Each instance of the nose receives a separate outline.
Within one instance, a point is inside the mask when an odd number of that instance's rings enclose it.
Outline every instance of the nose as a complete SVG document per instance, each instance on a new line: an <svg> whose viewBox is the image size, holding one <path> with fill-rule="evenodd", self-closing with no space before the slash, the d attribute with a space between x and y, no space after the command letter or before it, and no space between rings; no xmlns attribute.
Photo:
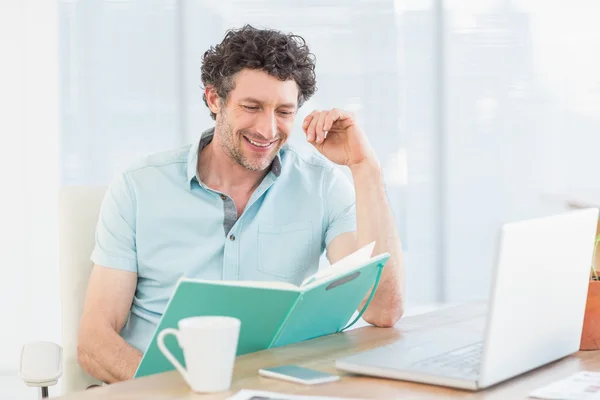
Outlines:
<svg viewBox="0 0 600 400"><path fill-rule="evenodd" d="M259 134L268 140L274 140L277 136L277 121L274 112L264 112L258 117L256 128Z"/></svg>

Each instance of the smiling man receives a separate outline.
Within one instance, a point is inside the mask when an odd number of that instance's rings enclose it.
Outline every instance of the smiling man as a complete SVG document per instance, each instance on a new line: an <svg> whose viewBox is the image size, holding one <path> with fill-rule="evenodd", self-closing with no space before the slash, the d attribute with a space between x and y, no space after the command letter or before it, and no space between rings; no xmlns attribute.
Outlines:
<svg viewBox="0 0 600 400"><path fill-rule="evenodd" d="M387 252L391 254L374 297L364 315L366 321L379 327L389 327L396 323L403 313L403 257L399 238L385 193L379 163L365 135L351 114L337 109L313 112L302 121L302 128L311 147L299 150L287 144L299 108L316 90L314 58L302 38L271 30L261 30L247 26L228 32L222 42L204 53L202 69L205 100L216 126L204 132L196 143L176 150L148 156L130 167L110 185L101 208L92 260L95 264L89 282L80 328L78 355L79 364L93 377L108 383L132 378L178 280L181 276L219 280L279 280L297 284L316 271L322 252L333 263L370 242L376 241L375 253ZM334 165L346 165L352 173L353 185Z"/></svg>

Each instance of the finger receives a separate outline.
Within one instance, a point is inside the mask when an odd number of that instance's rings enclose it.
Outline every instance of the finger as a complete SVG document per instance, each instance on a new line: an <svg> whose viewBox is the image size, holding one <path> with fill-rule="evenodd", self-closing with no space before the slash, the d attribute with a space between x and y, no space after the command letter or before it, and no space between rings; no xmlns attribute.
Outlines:
<svg viewBox="0 0 600 400"><path fill-rule="evenodd" d="M306 133L308 127L313 117L313 113L312 113L308 115L304 118L304 120L302 126L303 131Z"/></svg>
<svg viewBox="0 0 600 400"><path fill-rule="evenodd" d="M308 128L309 128L312 121L315 117L319 115L319 111L315 110L306 116L303 123L302 128L304 130L307 140L311 141L310 140L310 137Z"/></svg>
<svg viewBox="0 0 600 400"><path fill-rule="evenodd" d="M325 133L323 127L326 119L330 112L322 112L320 116L319 117L315 130L316 134L316 144L321 143L323 142Z"/></svg>
<svg viewBox="0 0 600 400"><path fill-rule="evenodd" d="M320 114L319 112L318 114L314 115L307 129L307 133L308 141L310 142L314 142L316 138L316 126L319 120Z"/></svg>
<svg viewBox="0 0 600 400"><path fill-rule="evenodd" d="M323 130L328 132L332 127L335 121L336 121L342 117L343 113L341 110L337 109L332 109L330 113L328 113L327 117L324 122L323 129Z"/></svg>
<svg viewBox="0 0 600 400"><path fill-rule="evenodd" d="M355 118L353 113L341 110L337 110L334 114L331 119L331 127L329 127L329 130L333 129L340 130L346 130L350 126L354 124Z"/></svg>

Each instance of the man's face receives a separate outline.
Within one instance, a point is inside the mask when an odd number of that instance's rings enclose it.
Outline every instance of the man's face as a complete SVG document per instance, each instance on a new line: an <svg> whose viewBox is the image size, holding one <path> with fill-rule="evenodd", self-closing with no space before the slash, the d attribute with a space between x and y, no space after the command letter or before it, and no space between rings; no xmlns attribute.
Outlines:
<svg viewBox="0 0 600 400"><path fill-rule="evenodd" d="M280 149L287 140L292 128L297 109L298 87L294 80L281 81L263 71L244 69L234 77L234 89L229 92L227 103L222 105L216 119L216 133L219 137L222 149L240 165L252 171L261 171L268 168Z"/></svg>

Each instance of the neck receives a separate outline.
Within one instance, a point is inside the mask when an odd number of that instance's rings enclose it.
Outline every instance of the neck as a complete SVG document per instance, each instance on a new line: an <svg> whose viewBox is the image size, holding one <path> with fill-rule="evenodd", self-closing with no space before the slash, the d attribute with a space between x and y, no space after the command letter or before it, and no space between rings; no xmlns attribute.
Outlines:
<svg viewBox="0 0 600 400"><path fill-rule="evenodd" d="M238 163L227 154L223 150L218 140L218 135L215 135L212 141L200 151L198 165L198 175L204 184L212 188L225 193L229 193L242 191L251 193L255 190L270 170L258 171L249 170Z"/></svg>

